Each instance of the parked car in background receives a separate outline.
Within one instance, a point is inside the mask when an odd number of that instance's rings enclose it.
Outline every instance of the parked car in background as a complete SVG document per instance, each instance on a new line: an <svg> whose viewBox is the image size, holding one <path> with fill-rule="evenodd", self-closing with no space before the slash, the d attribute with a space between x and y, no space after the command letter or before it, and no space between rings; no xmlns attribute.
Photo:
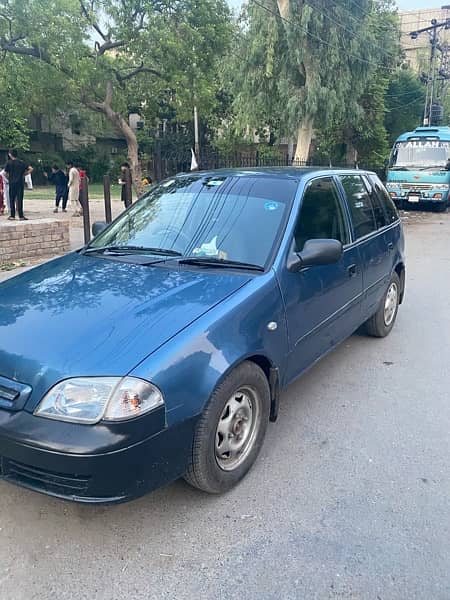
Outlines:
<svg viewBox="0 0 450 600"><path fill-rule="evenodd" d="M0 437L1 475L5 480L48 494L82 502L112 502L128 500L181 477L197 488L213 493L226 492L247 473L261 449L269 421L277 420L280 391L363 324L370 335L384 337L392 330L405 289L404 243L401 223L391 199L375 174L360 170L278 169L207 171L177 176L155 187L108 226L94 225L98 235L85 248L54 260L0 284Z"/></svg>

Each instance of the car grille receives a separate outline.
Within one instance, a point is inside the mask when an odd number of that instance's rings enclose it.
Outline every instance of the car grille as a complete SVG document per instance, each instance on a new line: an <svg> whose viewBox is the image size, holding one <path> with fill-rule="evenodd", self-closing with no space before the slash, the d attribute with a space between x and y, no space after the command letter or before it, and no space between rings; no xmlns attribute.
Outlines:
<svg viewBox="0 0 450 600"><path fill-rule="evenodd" d="M432 184L420 183L404 183L400 184L400 189L413 190L411 189L418 190L430 190L434 187L433 186Z"/></svg>
<svg viewBox="0 0 450 600"><path fill-rule="evenodd" d="M0 408L4 408L8 410L17 411L22 409L30 396L32 391L31 387L25 384L20 383L4 377L0 375Z"/></svg>
<svg viewBox="0 0 450 600"><path fill-rule="evenodd" d="M24 464L4 457L1 461L0 476L4 479L21 485L52 494L67 496L85 496L88 489L90 478L89 476L68 475L58 473Z"/></svg>
<svg viewBox="0 0 450 600"><path fill-rule="evenodd" d="M7 403L13 403L15 399L16 400L19 395L18 391L8 387L1 385L0 386L0 400Z"/></svg>

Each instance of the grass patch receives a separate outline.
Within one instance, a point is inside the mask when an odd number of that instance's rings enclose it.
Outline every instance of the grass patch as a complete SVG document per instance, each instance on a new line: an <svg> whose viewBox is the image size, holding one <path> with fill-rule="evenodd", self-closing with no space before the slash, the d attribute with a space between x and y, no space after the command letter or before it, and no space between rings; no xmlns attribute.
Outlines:
<svg viewBox="0 0 450 600"><path fill-rule="evenodd" d="M39 200L54 201L55 191L55 187L49 185L47 186L38 186L31 190L25 190L25 200ZM103 200L103 184L91 184L89 187L89 197L93 200ZM121 190L121 186L117 184L111 184L111 198L114 200L120 200Z"/></svg>

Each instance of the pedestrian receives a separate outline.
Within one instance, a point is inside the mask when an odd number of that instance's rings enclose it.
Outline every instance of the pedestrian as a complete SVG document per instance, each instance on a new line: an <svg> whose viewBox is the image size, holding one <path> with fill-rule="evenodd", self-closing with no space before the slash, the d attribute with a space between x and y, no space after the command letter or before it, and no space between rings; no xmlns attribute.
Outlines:
<svg viewBox="0 0 450 600"><path fill-rule="evenodd" d="M55 163L51 168L51 173L44 172L45 177L47 177L49 182L55 185L55 204L54 213L58 213L60 202L62 202L62 212L67 212L66 209L68 198L68 178L66 174L58 167Z"/></svg>
<svg viewBox="0 0 450 600"><path fill-rule="evenodd" d="M10 208L9 187L9 182L6 173L4 169L3 168L0 172L0 178L3 191L3 200L4 208L7 208L10 213ZM3 211L2 215L3 213L4 215L4 209Z"/></svg>
<svg viewBox="0 0 450 600"><path fill-rule="evenodd" d="M74 211L72 216L79 216L82 214L80 200L79 201L80 187L80 175L73 162L68 161L66 166L68 170L68 198L71 207Z"/></svg>
<svg viewBox="0 0 450 600"><path fill-rule="evenodd" d="M0 215L3 215L5 210L4 192L4 188L3 179L0 175Z"/></svg>
<svg viewBox="0 0 450 600"><path fill-rule="evenodd" d="M16 208L20 219L21 220L28 220L24 215L23 208L24 186L24 179L26 175L31 174L33 168L25 162L19 159L17 150L13 149L8 152L9 159L6 164L4 170L8 178L9 182L10 212L9 220L15 220Z"/></svg>
<svg viewBox="0 0 450 600"><path fill-rule="evenodd" d="M31 174L32 173L28 173L25 177L24 179L26 187L29 190L33 190L33 184Z"/></svg>
<svg viewBox="0 0 450 600"><path fill-rule="evenodd" d="M120 167L121 173L119 180L119 184L123 187L121 187L121 201L124 202L125 206L127 205L127 193L129 194L129 203L132 204L131 170L130 166L128 162L123 162ZM127 188L129 189L128 193L127 190Z"/></svg>

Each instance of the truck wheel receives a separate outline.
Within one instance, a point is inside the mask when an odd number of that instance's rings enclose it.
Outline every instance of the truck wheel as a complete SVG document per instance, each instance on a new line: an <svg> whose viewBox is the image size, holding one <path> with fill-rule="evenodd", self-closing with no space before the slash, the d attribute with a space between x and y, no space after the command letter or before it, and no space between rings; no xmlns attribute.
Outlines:
<svg viewBox="0 0 450 600"><path fill-rule="evenodd" d="M447 211L448 204L446 201L445 203L441 203L436 205L436 208L437 212L442 213Z"/></svg>
<svg viewBox="0 0 450 600"><path fill-rule="evenodd" d="M388 335L393 328L397 315L400 298L400 281L397 274L393 273L386 292L376 313L369 319L365 323L366 330L369 335L375 337L384 337Z"/></svg>
<svg viewBox="0 0 450 600"><path fill-rule="evenodd" d="M217 386L201 416L195 431L191 458L185 477L186 481L193 486L209 493L223 493L230 489L242 479L255 461L263 443L269 419L270 407L270 392L267 379L261 368L249 361L245 361L236 368Z"/></svg>

